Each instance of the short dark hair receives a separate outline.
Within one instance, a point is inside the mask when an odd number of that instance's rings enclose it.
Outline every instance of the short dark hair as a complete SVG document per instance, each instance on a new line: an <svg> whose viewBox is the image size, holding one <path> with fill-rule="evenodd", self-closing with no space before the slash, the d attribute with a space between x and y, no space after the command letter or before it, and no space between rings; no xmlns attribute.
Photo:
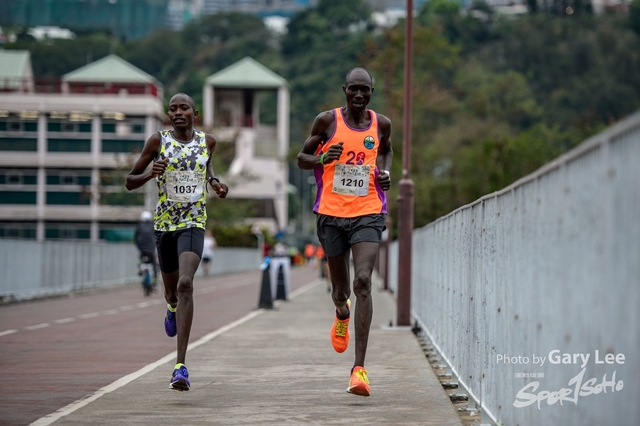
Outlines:
<svg viewBox="0 0 640 426"><path fill-rule="evenodd" d="M195 103L192 97L185 93L176 93L170 98L172 99L177 96L183 96L187 98L187 103L191 106L194 111L196 110Z"/></svg>
<svg viewBox="0 0 640 426"><path fill-rule="evenodd" d="M349 78L352 73L356 71L364 71L369 75L371 82L373 88L374 79L370 72L366 69L362 67L356 67L347 72L346 76L345 77L345 85Z"/></svg>

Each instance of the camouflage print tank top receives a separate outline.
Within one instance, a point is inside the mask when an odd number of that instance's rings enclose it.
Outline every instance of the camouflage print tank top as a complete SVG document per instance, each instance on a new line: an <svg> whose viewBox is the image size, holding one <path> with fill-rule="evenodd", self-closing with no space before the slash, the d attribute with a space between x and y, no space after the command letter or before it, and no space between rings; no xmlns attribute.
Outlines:
<svg viewBox="0 0 640 426"><path fill-rule="evenodd" d="M194 131L194 136L192 140L186 143L177 141L170 130L160 131L161 143L158 160L169 159L165 173L156 178L158 189L158 201L154 215L155 231L174 231L180 229L194 227L205 228L207 216L206 211L206 197L205 186L208 155L205 133L200 131Z"/></svg>

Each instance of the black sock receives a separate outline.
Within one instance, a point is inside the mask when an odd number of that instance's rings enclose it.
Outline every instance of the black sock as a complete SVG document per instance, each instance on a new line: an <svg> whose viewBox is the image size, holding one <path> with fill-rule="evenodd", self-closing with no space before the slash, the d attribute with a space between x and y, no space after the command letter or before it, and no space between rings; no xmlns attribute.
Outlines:
<svg viewBox="0 0 640 426"><path fill-rule="evenodd" d="M336 308L336 314L337 318L341 320L345 320L350 318L350 309L349 312L345 318L344 316L344 318L340 316Z"/></svg>

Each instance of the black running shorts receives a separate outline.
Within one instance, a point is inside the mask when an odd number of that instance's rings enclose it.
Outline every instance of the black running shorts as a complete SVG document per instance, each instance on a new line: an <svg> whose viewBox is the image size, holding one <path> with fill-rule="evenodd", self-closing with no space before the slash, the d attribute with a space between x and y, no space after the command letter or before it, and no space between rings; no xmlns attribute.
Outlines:
<svg viewBox="0 0 640 426"><path fill-rule="evenodd" d="M318 214L317 217L317 235L327 256L332 257L339 256L349 249L352 245L362 242L372 242L379 243L381 240L381 235L385 228L385 214L376 214L361 216L353 218L342 218Z"/></svg>
<svg viewBox="0 0 640 426"><path fill-rule="evenodd" d="M162 272L169 273L174 272L179 269L178 257L184 252L193 252L201 258L204 244L205 229L195 227L190 228L185 228L174 231L156 231L155 233L159 264Z"/></svg>

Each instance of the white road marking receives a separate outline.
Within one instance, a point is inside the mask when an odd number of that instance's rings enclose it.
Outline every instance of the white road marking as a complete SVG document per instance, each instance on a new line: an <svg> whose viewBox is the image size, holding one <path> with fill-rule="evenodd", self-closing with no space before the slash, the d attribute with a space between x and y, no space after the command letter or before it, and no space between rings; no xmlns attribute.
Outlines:
<svg viewBox="0 0 640 426"><path fill-rule="evenodd" d="M68 415L96 400L102 396L112 392L152 371L158 367L172 361L175 357L175 351L173 351L155 362L147 365L139 370L123 377L108 385L100 389L90 396L76 401L58 410L31 423L31 426L46 426L51 424L63 417ZM202 338L190 345L189 351L234 328L263 313L265 310L256 310L246 315L246 316L202 337Z"/></svg>
<svg viewBox="0 0 640 426"><path fill-rule="evenodd" d="M129 305L123 306L117 309L113 309L100 312L95 312L78 315L78 317L72 317L60 319L52 321L53 323L58 325L72 322L78 319L86 319L95 318L100 316L113 315L118 313L132 310L136 308L144 308L166 303L163 298L157 298L156 299L144 301L134 305ZM246 279L242 279L216 286L211 286L199 291L198 294L204 294L223 289L239 287L251 284L250 282L246 282ZM50 323L43 323L35 325L23 327L23 330L29 330L29 331L47 327L51 325ZM15 333L19 330L15 330L7 330L0 333L0 337Z"/></svg>
<svg viewBox="0 0 640 426"><path fill-rule="evenodd" d="M25 330L34 330L49 327L50 325L50 323L43 323L35 325L22 328Z"/></svg>
<svg viewBox="0 0 640 426"><path fill-rule="evenodd" d="M310 282L289 294L289 298L292 299L304 293L319 284L324 283L324 279L317 279L317 280Z"/></svg>
<svg viewBox="0 0 640 426"><path fill-rule="evenodd" d="M131 374L127 375L100 389L90 396L76 401L58 410L31 423L30 426L48 426L61 418L70 414L85 406L101 397L118 389L152 371L158 367L174 360L176 351L172 351L171 353ZM204 344L230 330L248 321L265 312L262 308L251 312L243 317L204 336L197 341L189 345L188 351L192 350ZM290 294L289 299L292 299L325 281L319 279L307 284Z"/></svg>

